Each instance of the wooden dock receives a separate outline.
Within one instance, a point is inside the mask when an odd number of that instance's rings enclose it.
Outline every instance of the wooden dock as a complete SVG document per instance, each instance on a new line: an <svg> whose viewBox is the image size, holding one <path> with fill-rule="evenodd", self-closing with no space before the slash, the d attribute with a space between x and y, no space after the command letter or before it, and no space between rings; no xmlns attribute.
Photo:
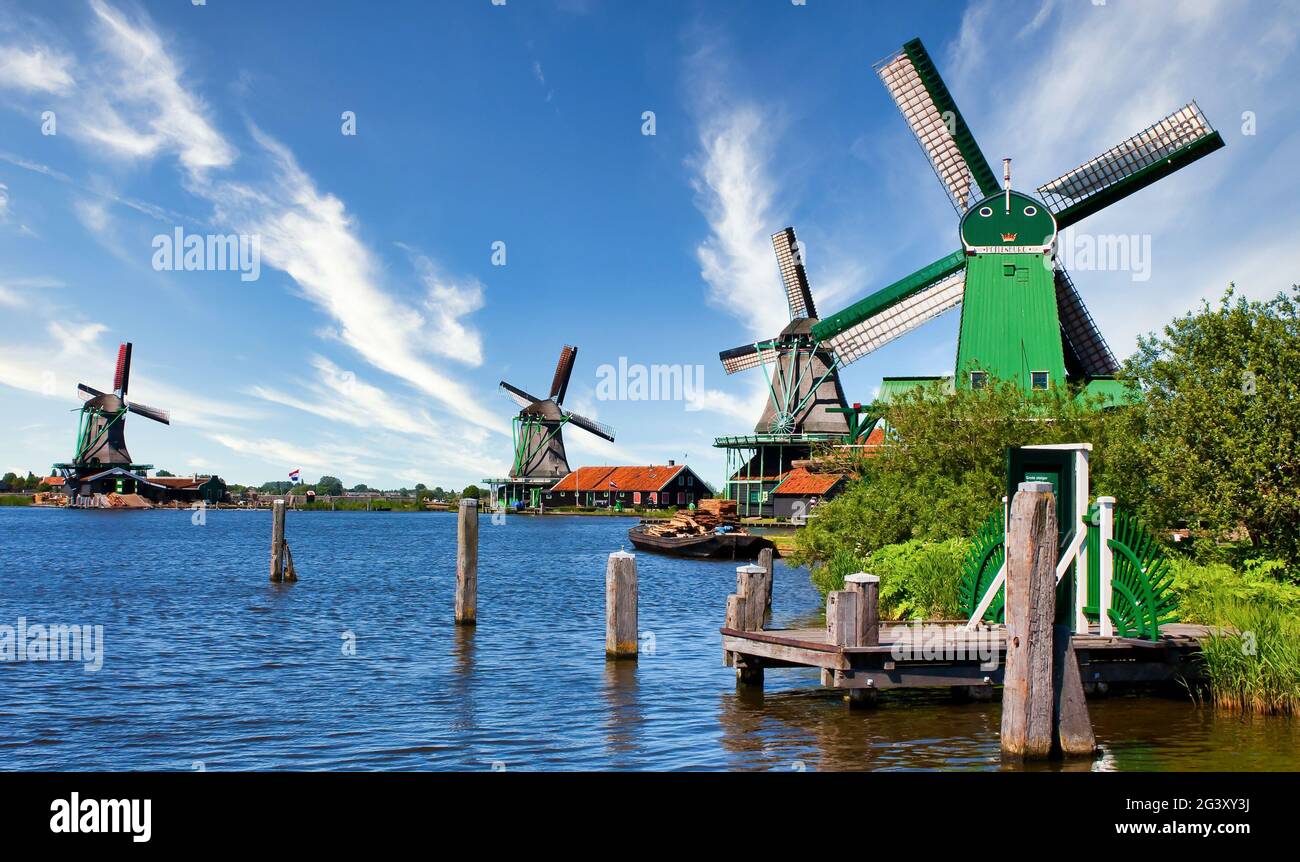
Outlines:
<svg viewBox="0 0 1300 862"><path fill-rule="evenodd" d="M723 626L721 632L727 663L734 665L742 682L761 685L764 668L803 667L820 669L823 685L839 689L894 689L898 688L995 686L1002 684L1006 655L1006 634L1003 626L983 626L969 631L963 622L890 623L880 622L878 643L870 646L843 646L833 643L825 628L747 631ZM1155 683L1199 676L1195 656L1211 627L1186 624L1163 625L1159 641L1100 636L1096 631L1072 636L1084 685L1123 683Z"/></svg>

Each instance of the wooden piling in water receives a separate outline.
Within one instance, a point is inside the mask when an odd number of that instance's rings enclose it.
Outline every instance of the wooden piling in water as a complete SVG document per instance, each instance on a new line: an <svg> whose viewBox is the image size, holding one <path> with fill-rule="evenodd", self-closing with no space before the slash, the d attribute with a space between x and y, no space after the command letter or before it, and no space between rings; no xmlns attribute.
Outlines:
<svg viewBox="0 0 1300 862"><path fill-rule="evenodd" d="M285 557L285 521L286 507L284 499L276 499L273 504L272 510L273 514L270 565L270 581L274 583L281 583L284 579Z"/></svg>
<svg viewBox="0 0 1300 862"><path fill-rule="evenodd" d="M636 659L638 654L638 584L635 557L630 553L619 551L609 555L606 574L606 660Z"/></svg>
<svg viewBox="0 0 1300 862"><path fill-rule="evenodd" d="M854 647L867 645L868 629L867 620L868 614L879 617L874 606L878 590L878 578L873 581L865 580L874 576L862 574L851 577L864 579L851 583L846 577L846 590L828 592L826 608L827 642L835 646ZM852 707L866 706L875 703L878 693L872 688L854 687L848 689L847 698ZM832 670L832 677L841 679L853 673L840 670ZM878 642L878 622L875 627L875 641ZM868 609L865 604L872 600L873 607ZM865 588L869 586L875 588L869 592Z"/></svg>
<svg viewBox="0 0 1300 862"><path fill-rule="evenodd" d="M1053 655L1057 550L1057 528L1056 505L1050 482L1022 482L1012 501L1006 541L1006 656L1002 707L1001 748L1004 755L1029 759L1047 758L1051 753L1054 727Z"/></svg>
<svg viewBox="0 0 1300 862"><path fill-rule="evenodd" d="M766 590L765 611L766 617L770 620L773 599L774 557L774 552L772 548L762 548L758 554L757 564L765 570Z"/></svg>
<svg viewBox="0 0 1300 862"><path fill-rule="evenodd" d="M460 625L476 625L477 607L478 520L478 500L466 497L460 501L458 514L457 535L457 559L455 605L455 624Z"/></svg>
<svg viewBox="0 0 1300 862"><path fill-rule="evenodd" d="M745 616L742 621L742 629L748 631L760 631L764 626L770 591L770 584L767 573L759 566L753 564L737 567L737 595L745 598Z"/></svg>
<svg viewBox="0 0 1300 862"><path fill-rule="evenodd" d="M857 617L855 626L857 645L866 646L874 646L879 644L879 577L863 573L856 573L845 578L845 589L858 593Z"/></svg>

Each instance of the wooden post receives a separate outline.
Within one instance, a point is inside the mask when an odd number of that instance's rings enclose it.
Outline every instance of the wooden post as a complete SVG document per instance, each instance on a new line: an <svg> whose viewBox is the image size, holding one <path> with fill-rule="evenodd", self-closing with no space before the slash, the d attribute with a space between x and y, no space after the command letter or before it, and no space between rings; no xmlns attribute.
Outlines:
<svg viewBox="0 0 1300 862"><path fill-rule="evenodd" d="M1096 498L1099 509L1099 539L1098 548L1100 632L1101 637L1114 637L1114 626L1109 614L1113 599L1113 552L1108 543L1114 536L1114 510L1117 498L1105 496Z"/></svg>
<svg viewBox="0 0 1300 862"><path fill-rule="evenodd" d="M765 570L766 592L766 602L765 609L766 617L770 620L773 598L774 572L774 552L772 548L762 548L758 554L757 564Z"/></svg>
<svg viewBox="0 0 1300 862"><path fill-rule="evenodd" d="M746 614L743 620L743 629L747 631L760 631L764 627L768 588L765 571L759 566L751 564L737 568L737 595L744 597Z"/></svg>
<svg viewBox="0 0 1300 862"><path fill-rule="evenodd" d="M276 499L273 505L273 516L270 567L270 581L274 583L281 583L283 579L285 557L284 553L285 543L285 521L286 505L284 499Z"/></svg>
<svg viewBox="0 0 1300 862"><path fill-rule="evenodd" d="M458 545L455 602L455 623L459 625L476 625L477 601L478 525L478 500L471 498L462 498L459 505L457 533Z"/></svg>
<svg viewBox="0 0 1300 862"><path fill-rule="evenodd" d="M609 554L606 575L606 659L636 659L638 651L638 589L636 565L634 555L622 551Z"/></svg>
<svg viewBox="0 0 1300 862"><path fill-rule="evenodd" d="M1076 654L1073 648L1073 634L1071 626L1062 624L1054 627L1053 679L1055 727L1054 745L1063 755L1079 757L1092 756L1096 748L1095 738L1091 725Z"/></svg>
<svg viewBox="0 0 1300 862"><path fill-rule="evenodd" d="M878 610L879 594L879 577L858 572L845 578L845 589L859 594L856 634L857 645L868 646L879 645L879 614Z"/></svg>
<svg viewBox="0 0 1300 862"><path fill-rule="evenodd" d="M1053 625L1055 610L1057 547L1057 516L1050 482L1022 482L1012 501L1006 548L1006 652L1001 731L1001 752L1014 757L1045 758L1051 754L1053 734Z"/></svg>
<svg viewBox="0 0 1300 862"><path fill-rule="evenodd" d="M727 600L725 623L726 628L734 630L744 630L747 611L745 597L737 594L730 594ZM732 652L724 649L724 666L731 666L735 663Z"/></svg>
<svg viewBox="0 0 1300 862"><path fill-rule="evenodd" d="M853 590L828 592L826 609L827 643L838 646L860 646L859 637L859 628L861 624L859 613L861 595Z"/></svg>

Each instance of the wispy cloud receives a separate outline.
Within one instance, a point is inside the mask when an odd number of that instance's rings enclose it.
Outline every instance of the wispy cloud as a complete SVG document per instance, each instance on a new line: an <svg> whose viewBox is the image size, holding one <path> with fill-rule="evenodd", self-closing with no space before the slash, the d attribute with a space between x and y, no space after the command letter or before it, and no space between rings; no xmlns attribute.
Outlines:
<svg viewBox="0 0 1300 862"><path fill-rule="evenodd" d="M61 94L75 86L72 74L73 60L44 46L28 48L8 45L0 47L0 86L31 92Z"/></svg>

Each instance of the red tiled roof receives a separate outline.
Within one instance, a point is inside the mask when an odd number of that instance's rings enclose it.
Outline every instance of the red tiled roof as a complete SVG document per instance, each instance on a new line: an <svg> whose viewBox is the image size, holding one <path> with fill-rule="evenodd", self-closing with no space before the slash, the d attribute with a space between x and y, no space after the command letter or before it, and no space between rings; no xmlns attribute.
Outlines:
<svg viewBox="0 0 1300 862"><path fill-rule="evenodd" d="M167 487L178 489L196 488L206 481L206 477L201 478L183 477L149 477L148 481L155 484Z"/></svg>
<svg viewBox="0 0 1300 862"><path fill-rule="evenodd" d="M65 485L66 483L64 478L60 476L49 476L41 479L40 484L43 486L47 486L60 487Z"/></svg>
<svg viewBox="0 0 1300 862"><path fill-rule="evenodd" d="M676 477L682 470L686 469L685 465L653 465L648 466L584 467L570 473L558 482L551 490L555 492L575 491L611 491L611 481L615 486L614 491L659 491Z"/></svg>
<svg viewBox="0 0 1300 862"><path fill-rule="evenodd" d="M811 473L802 467L790 472L787 477L772 493L782 495L823 495L827 493L839 482L844 478L844 474L834 473Z"/></svg>

